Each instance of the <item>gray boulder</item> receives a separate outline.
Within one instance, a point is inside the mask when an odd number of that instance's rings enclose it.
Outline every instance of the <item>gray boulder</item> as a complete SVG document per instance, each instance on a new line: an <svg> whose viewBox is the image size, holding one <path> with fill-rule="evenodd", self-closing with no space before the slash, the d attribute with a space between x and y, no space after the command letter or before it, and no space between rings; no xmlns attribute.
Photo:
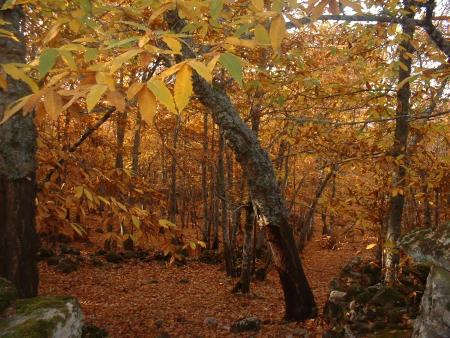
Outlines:
<svg viewBox="0 0 450 338"><path fill-rule="evenodd" d="M430 264L431 269L427 279L426 289L422 298L420 308L420 313L414 324L413 338L445 338L450 337L450 222L437 229L421 229L404 236L400 244L402 248L418 262Z"/></svg>
<svg viewBox="0 0 450 338"><path fill-rule="evenodd" d="M0 321L0 337L17 338L27 337L40 338L77 338L81 337L83 324L83 316L78 302L75 298L69 297L37 297L35 298L23 299L16 301L16 314L13 316Z"/></svg>

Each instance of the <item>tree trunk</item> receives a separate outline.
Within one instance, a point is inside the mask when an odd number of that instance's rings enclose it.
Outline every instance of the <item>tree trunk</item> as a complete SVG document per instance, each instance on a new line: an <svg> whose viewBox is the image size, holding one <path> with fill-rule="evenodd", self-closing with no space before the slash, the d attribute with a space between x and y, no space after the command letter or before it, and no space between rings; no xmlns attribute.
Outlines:
<svg viewBox="0 0 450 338"><path fill-rule="evenodd" d="M211 230L210 226L208 204L208 199L207 176L207 169L208 147L208 115L205 110L203 118L203 156L201 164L202 180L202 188L203 210L203 240L206 244L207 248L211 247L210 246L210 230Z"/></svg>
<svg viewBox="0 0 450 338"><path fill-rule="evenodd" d="M293 233L288 223L288 211L274 172L272 163L267 153L261 146L255 134L245 123L234 106L227 94L209 84L197 74L193 74L194 90L199 99L211 112L214 122L221 127L225 138L242 168L244 175L247 179L248 185L253 201L261 212L268 229L268 241L273 254L274 265L277 269L284 292L286 311L285 315L288 320L302 320L316 316L317 312L313 294L303 270L294 239ZM185 24L178 16L176 11L166 12L166 22L176 31L180 31ZM183 58L196 58L191 49L183 47Z"/></svg>
<svg viewBox="0 0 450 338"><path fill-rule="evenodd" d="M140 151L141 139L142 119L141 115L138 111L136 114L136 123L134 133L133 145L132 154L132 171L133 175L137 175L139 172L139 163Z"/></svg>
<svg viewBox="0 0 450 338"><path fill-rule="evenodd" d="M250 285L252 273L252 259L254 235L255 217L254 209L252 204L249 200L249 202L245 208L246 210L246 216L244 236L244 241L242 255L241 273L239 282L236 285L233 290L235 292L249 293L250 289Z"/></svg>
<svg viewBox="0 0 450 338"><path fill-rule="evenodd" d="M176 223L177 205L177 196L176 198L177 190L177 149L179 133L179 130L181 126L181 118L178 114L176 117L176 122L175 129L173 135L172 154L171 173L171 177L169 197L169 203L168 218L171 222Z"/></svg>
<svg viewBox="0 0 450 338"><path fill-rule="evenodd" d="M125 110L124 112L120 112L117 117L117 125L116 136L117 148L115 166L116 168L123 169L124 167L124 143L126 127L127 119L127 113Z"/></svg>
<svg viewBox="0 0 450 338"><path fill-rule="evenodd" d="M405 182L407 173L405 156L407 155L407 142L409 130L410 98L411 94L409 81L407 81L397 92L397 101L395 133L392 154L393 158L396 159L396 167L392 175L392 196L390 200L390 204L389 217L387 227L386 242L389 244L386 246L385 271L385 282L388 284L394 284L397 278L397 269L399 261L399 256L398 249L395 247L401 234L401 227L404 203L405 201L404 190L407 182ZM410 56L414 52L414 48L411 43L415 31L415 27L402 23L403 39L399 46L399 50L400 56L398 61L406 67L399 67L399 74L398 83L401 83L411 75L412 60ZM403 0L404 8L409 12L404 16L410 20L414 17L414 13L410 6L410 0Z"/></svg>
<svg viewBox="0 0 450 338"><path fill-rule="evenodd" d="M228 206L227 193L225 187L225 172L224 159L225 147L223 135L220 129L219 132L219 147L217 181L217 192L219 196L221 203L221 219L220 221L222 229L223 245L225 264L226 272L228 276L232 275L233 266L232 262L233 262L232 254L230 246L230 241L228 223Z"/></svg>
<svg viewBox="0 0 450 338"><path fill-rule="evenodd" d="M37 134L32 115L23 116L21 111L0 125L0 276L11 280L17 287L20 297L31 297L36 296L38 289L38 273L36 256L39 244L35 226L35 212L36 182L35 177L36 163L35 159ZM0 64L15 63L24 63L26 50L23 43L0 37ZM4 91L0 90L0 122L3 118L4 112L8 104L28 94L29 90L24 83L8 78L8 88ZM19 6L12 10L0 11L0 18L10 23L3 28L12 32L20 41L22 37L20 33L20 27L23 14ZM4 5L5 0L0 0L0 7Z"/></svg>

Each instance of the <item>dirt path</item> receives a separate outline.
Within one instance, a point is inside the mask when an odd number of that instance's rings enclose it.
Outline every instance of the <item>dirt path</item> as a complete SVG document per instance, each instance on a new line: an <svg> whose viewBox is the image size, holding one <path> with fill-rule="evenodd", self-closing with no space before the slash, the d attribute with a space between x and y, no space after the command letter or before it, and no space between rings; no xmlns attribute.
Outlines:
<svg viewBox="0 0 450 338"><path fill-rule="evenodd" d="M99 268L84 266L78 271L65 275L57 272L44 263L40 263L40 294L65 295L73 295L79 298L81 304L88 322L106 329L112 338L139 337L156 337L163 332L167 332L172 337L247 337L251 336L264 337L286 337L299 327L315 328L318 337L322 336L317 321L311 320L301 324L295 323L283 323L283 297L276 272L270 271L267 281L253 283L251 296L236 295L229 292L236 281L226 277L218 265L208 265L192 261L186 267L166 266L157 262L145 263L129 263L117 266L107 265ZM342 245L339 250L323 250L317 241L313 240L308 246L303 256L304 266L321 311L326 300L329 282L350 258L360 253L365 255L369 254L364 248L368 242L362 240L356 243ZM229 326L237 319L252 315L257 316L263 323L262 330L256 335L244 334L235 336L229 332ZM219 323L217 328L207 328L203 321L208 317L215 317Z"/></svg>

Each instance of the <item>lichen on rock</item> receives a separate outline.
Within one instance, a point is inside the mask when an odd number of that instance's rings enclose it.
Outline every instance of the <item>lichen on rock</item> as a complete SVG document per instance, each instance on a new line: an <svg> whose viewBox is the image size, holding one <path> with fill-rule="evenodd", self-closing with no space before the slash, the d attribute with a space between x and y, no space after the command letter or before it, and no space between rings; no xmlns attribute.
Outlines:
<svg viewBox="0 0 450 338"><path fill-rule="evenodd" d="M0 338L17 338L21 337L38 338L77 338L81 337L83 322L83 316L77 300L71 297L37 297L17 301L16 308L16 315L10 318L0 321Z"/></svg>
<svg viewBox="0 0 450 338"><path fill-rule="evenodd" d="M436 265L450 271L450 222L443 225L436 229L426 228L425 229L421 228L405 235L400 242L400 247L404 250L418 262Z"/></svg>

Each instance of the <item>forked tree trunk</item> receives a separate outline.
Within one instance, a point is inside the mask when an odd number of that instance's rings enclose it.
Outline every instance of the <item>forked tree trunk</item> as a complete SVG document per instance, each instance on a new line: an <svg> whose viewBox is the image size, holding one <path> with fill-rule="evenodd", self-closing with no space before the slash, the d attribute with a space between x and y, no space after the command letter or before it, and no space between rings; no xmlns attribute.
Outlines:
<svg viewBox="0 0 450 338"><path fill-rule="evenodd" d="M411 56L414 52L414 48L411 43L415 31L415 27L407 24L402 24L403 38L399 46L399 62L405 66L399 68L398 84L405 82L397 92L397 99L396 120L394 140L392 155L397 161L396 167L393 172L392 177L392 185L393 189L390 204L389 217L387 226L386 241L389 244L386 246L385 271L385 282L388 284L394 284L397 278L397 270L399 262L399 253L397 248L395 247L400 237L403 211L405 200L405 191L407 170L406 168L407 142L409 130L410 99L411 93L410 88L410 84L407 80L411 75L412 60ZM410 0L403 0L404 9L409 12L404 16L410 19L414 17L414 13L410 5Z"/></svg>
<svg viewBox="0 0 450 338"><path fill-rule="evenodd" d="M25 117L19 112L4 123L0 125L0 276L11 280L16 286L21 297L31 297L36 295L38 290L38 275L36 255L38 248L38 239L35 227L35 210L36 182L35 177L36 163L35 159L37 134L32 114L29 114ZM0 64L15 63L24 63L26 50L23 43L0 37ZM8 88L4 91L0 89L0 122L3 118L4 112L7 105L29 93L25 84L8 77ZM0 18L11 24L3 27L21 39L20 26L23 15L19 6L12 10L0 11ZM4 5L5 0L0 0L0 7Z"/></svg>

